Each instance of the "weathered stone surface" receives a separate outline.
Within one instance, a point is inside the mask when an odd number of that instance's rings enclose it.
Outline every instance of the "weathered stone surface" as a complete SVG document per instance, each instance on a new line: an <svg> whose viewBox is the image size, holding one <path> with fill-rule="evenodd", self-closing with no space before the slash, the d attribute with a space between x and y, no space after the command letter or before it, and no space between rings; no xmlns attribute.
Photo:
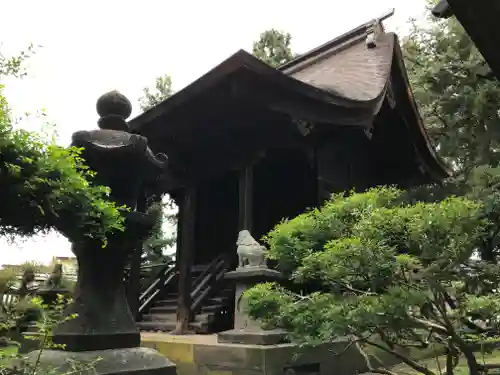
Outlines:
<svg viewBox="0 0 500 375"><path fill-rule="evenodd" d="M260 345L237 344L231 343L214 343L215 340L205 340L211 343L202 343L199 339L180 336L162 336L159 342L150 337L147 341L143 340L142 345L155 348L175 362L178 367L178 375L191 375L226 374L230 372L233 375L284 375L284 371L291 367L297 369L299 375L301 371L319 367L319 375L330 375L334 374L353 375L367 371L364 359L353 345L347 351L348 339L340 338L334 342L313 347L300 347L294 344ZM184 356L178 356L183 351L191 352Z"/></svg>
<svg viewBox="0 0 500 375"><path fill-rule="evenodd" d="M233 330L225 331L218 334L218 342L221 343L247 344L252 345L274 345L286 342L286 333L282 330L258 330L254 331L243 329L235 329Z"/></svg>
<svg viewBox="0 0 500 375"><path fill-rule="evenodd" d="M230 345L194 345L194 359L197 364L210 367L217 366L217 368L226 370L237 369L243 369L259 371L264 371L264 354L260 347L256 346Z"/></svg>
<svg viewBox="0 0 500 375"><path fill-rule="evenodd" d="M127 303L123 282L123 271L128 255L133 249L117 239L121 234L109 238L109 243L105 250L92 242L84 244L73 244L72 249L78 259L78 279L74 294L74 301L66 308L65 313L69 316L74 314L77 316L59 324L54 330L54 335L53 339L56 344L66 345L66 349L74 352L138 347L140 343L140 335Z"/></svg>
<svg viewBox="0 0 500 375"><path fill-rule="evenodd" d="M265 247L260 245L257 241L253 238L248 230L241 230L238 236L237 243L238 267L239 269L249 267L249 268L258 267L267 267L266 259L265 255L266 251Z"/></svg>
<svg viewBox="0 0 500 375"><path fill-rule="evenodd" d="M249 289L262 282L275 281L282 279L282 274L277 271L269 269L265 265L258 267L246 267L238 268L234 271L228 272L225 276L226 279L231 280L235 282L235 295L234 330L229 333L224 333L220 334L221 338L221 342L230 342L231 336L235 339L234 343L260 344L270 340L273 341L276 334L270 334L268 338L264 338L265 333L259 333L262 329L260 323L253 320L245 313L245 302L242 295ZM247 330L251 332L247 335L241 330ZM243 341L244 338L248 338L249 341Z"/></svg>
<svg viewBox="0 0 500 375"><path fill-rule="evenodd" d="M177 367L177 375L206 375L207 371L207 370L202 368L196 364L194 363L181 363L175 362L175 363Z"/></svg>
<svg viewBox="0 0 500 375"><path fill-rule="evenodd" d="M168 353L168 358L176 363L194 363L194 349L193 344L185 343L178 343L162 342L158 342L155 349L162 353Z"/></svg>
<svg viewBox="0 0 500 375"><path fill-rule="evenodd" d="M302 366L306 365L319 364L320 375L332 375L332 369L335 369L335 373L348 375L366 371L366 367L364 359L353 345L348 350L344 352L348 343L345 339L340 339L335 342L328 344L319 345L314 347L301 347L291 344L283 344L265 348L265 366L267 370L266 374L273 375L283 375L284 368ZM336 355L336 353L342 353L342 355Z"/></svg>
<svg viewBox="0 0 500 375"><path fill-rule="evenodd" d="M103 375L123 374L140 375L176 375L176 366L165 357L153 349L145 348L130 348L128 349L118 349L110 350L81 352L77 353L54 350L43 350L40 360L40 366L48 371L51 369L56 369L61 373L65 373L72 369L72 361L81 364L88 364L91 368L78 373L82 375L92 374ZM31 362L35 362L39 353L37 350L28 354L28 358Z"/></svg>
<svg viewBox="0 0 500 375"><path fill-rule="evenodd" d="M122 94L115 90L113 90L103 95L97 100L96 107L97 112L101 118L106 118L110 116L117 116L124 120L128 118L131 114L132 110L132 105L130 101ZM128 126L126 128L121 126L118 130L128 130Z"/></svg>

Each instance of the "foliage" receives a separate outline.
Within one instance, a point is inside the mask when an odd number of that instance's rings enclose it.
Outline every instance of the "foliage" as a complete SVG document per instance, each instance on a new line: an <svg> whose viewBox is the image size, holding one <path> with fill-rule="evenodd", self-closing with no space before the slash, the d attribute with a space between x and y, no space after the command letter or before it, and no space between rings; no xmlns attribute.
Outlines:
<svg viewBox="0 0 500 375"><path fill-rule="evenodd" d="M169 220L170 217L166 217L165 213L166 205L160 202L156 202L150 208L149 213L156 216L156 221L151 234L149 238L144 242L143 246L144 250L143 257L144 262L149 263L153 263L169 261L170 257L164 255L164 251L169 247L175 245L176 241L176 236L165 236L163 229L164 219Z"/></svg>
<svg viewBox="0 0 500 375"><path fill-rule="evenodd" d="M441 200L450 195L457 195L466 197L475 201L481 202L481 217L487 219L488 223L487 231L481 242L478 245L476 250L481 259L490 262L497 263L499 254L500 236L500 167L492 167L484 165L476 167L470 169L469 173L456 176L436 185L424 186L413 188L409 193L409 197L413 202L420 201L424 201L433 202Z"/></svg>
<svg viewBox="0 0 500 375"><path fill-rule="evenodd" d="M439 155L449 162L458 173L467 173L477 165L497 165L500 161L500 106L500 86L498 81L483 79L478 76L479 71L484 70L484 60L467 34L455 17L446 20L438 19L428 12L425 22L412 21L412 28L408 36L403 41L403 50L407 69L414 95L420 107L429 134L436 144Z"/></svg>
<svg viewBox="0 0 500 375"><path fill-rule="evenodd" d="M86 363L73 361L68 363L69 371L62 373L58 368L48 368L40 363L41 357L44 350L49 349L57 349L64 350L64 346L54 344L52 340L52 335L53 329L56 325L73 318L76 316L65 316L64 309L71 301L60 295L55 304L49 306L43 304L43 302L39 297L23 299L10 309L4 312L0 317L0 375L28 375L63 374L87 373L87 371L93 371L100 358L96 358L94 362ZM37 333L32 335L25 335L23 339L37 343L38 353L34 361L29 359L19 352L21 344L15 340L19 338L20 330L20 323L25 322L27 314L32 314L30 319L36 318L35 324L37 329ZM36 311L35 315L32 311Z"/></svg>
<svg viewBox="0 0 500 375"><path fill-rule="evenodd" d="M5 56L0 52L0 77L5 76L9 76L22 77L26 75L26 72L24 68L24 62L30 57L35 54L36 50L35 46L32 44L30 44L26 51L21 51L18 56L9 57Z"/></svg>
<svg viewBox="0 0 500 375"><path fill-rule="evenodd" d="M172 78L168 75L156 77L154 89L147 87L143 88L143 97L139 98L139 103L141 110L146 111L154 107L162 102L167 99L174 94L172 86Z"/></svg>
<svg viewBox="0 0 500 375"><path fill-rule="evenodd" d="M0 306L1 304L1 295L7 291L10 287L12 287L16 280L17 273L13 270L9 269L4 269L0 270ZM0 307L0 312L1 310L1 305Z"/></svg>
<svg viewBox="0 0 500 375"><path fill-rule="evenodd" d="M123 220L118 208L109 199L109 188L101 186L97 186L91 183L95 174L85 165L78 149L61 147L47 141L39 134L14 128L7 101L2 94L2 88L0 84L0 194L3 203L0 208L0 236L24 236L56 229L74 241L80 241L90 237L105 242L106 233L123 229ZM0 59L1 67L0 72L13 73L18 74L21 70L21 63L27 54L6 61Z"/></svg>
<svg viewBox="0 0 500 375"><path fill-rule="evenodd" d="M394 189L373 189L363 194L354 194L344 199L343 194L333 195L322 209L315 209L298 216L292 220L286 220L268 234L265 239L270 248L268 255L270 259L277 261L279 269L288 277L299 267L303 259L313 252L320 251L333 238L338 238L351 235L354 224L363 216L380 207L390 207L399 205L405 198L405 194L401 191Z"/></svg>
<svg viewBox="0 0 500 375"><path fill-rule="evenodd" d="M369 346L390 353L417 371L429 375L435 372L404 353L402 349L434 347L440 345L447 348L447 372L451 375L460 355L465 355L470 374L479 374L483 369L476 359L473 349L473 342L496 340L499 327L500 297L491 291L491 285L498 285L500 269L497 265L471 259L477 247L488 233L490 224L480 203L464 197L451 197L434 202L407 203L410 197L406 192L391 188L377 188L361 194L351 194L346 197L336 195L322 208L281 223L267 237L270 258L277 260L278 267L303 291L299 293L269 283L260 285L247 292L246 297L248 312L265 323L287 329L293 339L310 344L328 341L344 336L364 354ZM377 368L381 365L366 355L367 363L371 371L389 374L389 370Z"/></svg>
<svg viewBox="0 0 500 375"><path fill-rule="evenodd" d="M144 247L143 262L147 263L162 262L171 259L163 254L164 250L168 247L173 246L176 242L176 235L166 237L163 228L164 223L168 222L173 225L177 225L177 214L167 214L166 209L171 210L175 208L175 202L168 196L166 203L158 202L152 204L149 208L149 213L155 215L157 219L151 235L144 243ZM156 106L174 94L172 87L172 81L170 75L165 75L156 78L154 90L151 90L148 86L143 89L144 96L139 99L140 108L145 111Z"/></svg>
<svg viewBox="0 0 500 375"><path fill-rule="evenodd" d="M259 39L253 43L253 48L252 52L254 56L260 59L271 66L275 68L292 60L295 56L292 52L290 45L291 43L291 34L274 29L270 29L261 33Z"/></svg>

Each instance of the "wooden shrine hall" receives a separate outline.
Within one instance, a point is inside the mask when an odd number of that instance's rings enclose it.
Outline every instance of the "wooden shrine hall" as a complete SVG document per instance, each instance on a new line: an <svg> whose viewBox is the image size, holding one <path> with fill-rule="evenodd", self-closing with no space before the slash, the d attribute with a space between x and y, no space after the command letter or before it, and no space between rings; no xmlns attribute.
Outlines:
<svg viewBox="0 0 500 375"><path fill-rule="evenodd" d="M163 269L151 284L141 290L138 324L141 330L209 333L231 328L235 293L223 278L225 273L235 267L237 237L239 230L248 229L258 240L283 219L295 216L324 202L333 193L352 189L361 190L377 185L394 184L404 187L440 180L449 175L430 144L410 88L397 35L384 31L381 21L377 18L275 69L242 50L237 52L191 84L168 99L129 122L133 131L147 137L153 151L167 154L171 163L178 167L181 181L164 187L180 207L176 267Z"/></svg>

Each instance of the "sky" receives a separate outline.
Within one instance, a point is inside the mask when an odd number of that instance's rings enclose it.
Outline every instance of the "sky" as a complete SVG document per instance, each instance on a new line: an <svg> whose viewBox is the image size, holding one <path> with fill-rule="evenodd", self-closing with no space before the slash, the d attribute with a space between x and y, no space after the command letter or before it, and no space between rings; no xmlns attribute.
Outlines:
<svg viewBox="0 0 500 375"><path fill-rule="evenodd" d="M73 132L95 128L97 119L95 108L96 99L106 92L116 89L128 97L134 105L132 117L139 114L138 100L144 86L153 85L156 76L167 74L172 76L174 89L180 90L241 48L251 51L252 43L264 30L272 28L287 31L292 35L292 48L295 53L303 53L395 8L395 15L384 23L387 30L404 33L407 19L422 15L426 0L357 0L341 1L321 0L297 1L271 0L236 1L224 0L154 0L129 1L103 0L72 1L54 0L2 0L2 21L0 25L0 51L5 55L15 54L32 43L39 47L27 66L29 75L21 80L7 79L5 93L14 112L19 117L45 108L48 120L54 122L61 144L68 145ZM44 238L38 237L11 245L1 243L0 264L20 263L27 260L49 262L52 256L68 256L72 254L66 240L54 233ZM24 128L40 131L40 118L32 117L21 123Z"/></svg>

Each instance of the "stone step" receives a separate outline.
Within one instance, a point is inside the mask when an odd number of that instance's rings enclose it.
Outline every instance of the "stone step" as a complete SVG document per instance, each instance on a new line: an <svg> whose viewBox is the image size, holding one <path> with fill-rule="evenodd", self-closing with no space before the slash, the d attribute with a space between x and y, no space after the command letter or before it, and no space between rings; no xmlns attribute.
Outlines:
<svg viewBox="0 0 500 375"><path fill-rule="evenodd" d="M212 302L216 302L219 303L224 302L227 298L219 296L214 296L216 297L211 297L206 299L207 303L208 301Z"/></svg>
<svg viewBox="0 0 500 375"><path fill-rule="evenodd" d="M176 321L160 322L144 321L137 323L137 327L140 331L157 332L170 332L176 329ZM196 333L204 333L208 331L208 327L206 323L198 322L189 322L188 329Z"/></svg>
<svg viewBox="0 0 500 375"><path fill-rule="evenodd" d="M157 303L149 310L152 312L158 311L159 312L166 313L170 312L171 313L175 313L177 310L177 304L161 304Z"/></svg>
<svg viewBox="0 0 500 375"><path fill-rule="evenodd" d="M159 300L154 303L155 307L168 306L172 306L170 305L176 306L178 301L176 298L167 298L169 299Z"/></svg>
<svg viewBox="0 0 500 375"><path fill-rule="evenodd" d="M159 300L154 303L154 307L158 307L177 306L178 301L177 298L170 298L172 297L160 300ZM218 297L213 297L209 298L205 301L204 305L218 305L223 304L228 301L229 296L216 296Z"/></svg>
<svg viewBox="0 0 500 375"><path fill-rule="evenodd" d="M210 305L203 305L201 309L202 313L205 313L216 312L222 308L223 307L219 304L212 304Z"/></svg>
<svg viewBox="0 0 500 375"><path fill-rule="evenodd" d="M149 312L168 313L176 313L177 311L177 306L176 304L162 305L157 304L149 310L151 311ZM215 312L222 308L222 304L209 304L211 305L206 305L202 306L201 311L204 312Z"/></svg>
<svg viewBox="0 0 500 375"><path fill-rule="evenodd" d="M39 332L39 328L37 324L35 323L28 323L30 324L26 325L24 332L23 332L24 334L37 333Z"/></svg>
<svg viewBox="0 0 500 375"><path fill-rule="evenodd" d="M228 297L216 296L218 297L212 297L205 300L204 305L221 305L225 304L228 300Z"/></svg>
<svg viewBox="0 0 500 375"><path fill-rule="evenodd" d="M143 321L154 322L161 322L176 321L176 314L172 313L164 313L160 311L151 311L151 313L145 314L142 315L142 317Z"/></svg>
<svg viewBox="0 0 500 375"><path fill-rule="evenodd" d="M150 313L142 315L143 321L165 322L172 321L176 321L177 318L176 313L172 313L156 311ZM203 313L201 314L196 314L194 321L197 322L205 322L207 323L213 321L213 314L209 313Z"/></svg>

